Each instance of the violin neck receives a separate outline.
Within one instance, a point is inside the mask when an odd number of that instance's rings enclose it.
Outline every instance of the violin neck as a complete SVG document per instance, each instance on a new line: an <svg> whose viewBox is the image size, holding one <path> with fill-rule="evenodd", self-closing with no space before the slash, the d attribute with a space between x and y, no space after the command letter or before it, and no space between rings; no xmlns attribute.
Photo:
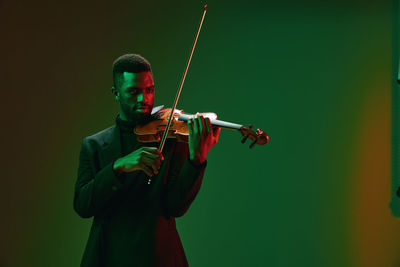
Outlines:
<svg viewBox="0 0 400 267"><path fill-rule="evenodd" d="M241 125L224 121L214 119L210 119L211 124L214 126L217 126L226 129L239 131L243 126L244 125ZM180 114L179 118L177 119L180 121L185 121L185 122L194 117L194 115L184 114Z"/></svg>

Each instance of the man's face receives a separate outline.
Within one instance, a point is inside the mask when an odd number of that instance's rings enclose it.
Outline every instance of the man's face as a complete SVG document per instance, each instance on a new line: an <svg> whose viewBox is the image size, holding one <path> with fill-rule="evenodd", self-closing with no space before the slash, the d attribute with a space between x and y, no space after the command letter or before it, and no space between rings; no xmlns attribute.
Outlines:
<svg viewBox="0 0 400 267"><path fill-rule="evenodd" d="M154 84L153 77L150 71L143 71L145 72L135 73L124 72L119 83L119 87L118 89L119 93L120 113L121 119L131 121L137 121L144 118L150 114L154 104Z"/></svg>

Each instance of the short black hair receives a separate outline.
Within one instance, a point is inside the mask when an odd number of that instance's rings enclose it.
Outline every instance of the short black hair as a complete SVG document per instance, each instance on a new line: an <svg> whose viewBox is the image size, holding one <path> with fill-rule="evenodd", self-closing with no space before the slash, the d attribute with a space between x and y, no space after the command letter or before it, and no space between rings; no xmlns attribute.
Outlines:
<svg viewBox="0 0 400 267"><path fill-rule="evenodd" d="M124 72L137 73L145 71L150 71L151 73L151 66L148 60L145 59L145 58L138 54L124 54L116 59L113 63L113 78L114 88L118 88L121 76Z"/></svg>

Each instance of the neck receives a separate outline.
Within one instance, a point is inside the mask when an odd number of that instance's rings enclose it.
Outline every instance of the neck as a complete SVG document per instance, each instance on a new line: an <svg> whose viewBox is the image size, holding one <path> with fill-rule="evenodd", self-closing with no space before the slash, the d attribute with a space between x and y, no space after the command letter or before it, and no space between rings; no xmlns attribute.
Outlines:
<svg viewBox="0 0 400 267"><path fill-rule="evenodd" d="M126 121L130 121L125 114L121 111L120 110L119 116L121 120Z"/></svg>

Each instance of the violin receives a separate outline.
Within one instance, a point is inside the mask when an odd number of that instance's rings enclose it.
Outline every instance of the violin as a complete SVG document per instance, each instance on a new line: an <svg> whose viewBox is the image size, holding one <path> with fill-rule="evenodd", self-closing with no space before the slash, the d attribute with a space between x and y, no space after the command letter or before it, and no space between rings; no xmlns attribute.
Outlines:
<svg viewBox="0 0 400 267"><path fill-rule="evenodd" d="M173 119L167 133L167 138L174 138L179 142L183 142L188 143L188 127L186 122L192 118L202 115L205 118L209 118L211 125L231 130L239 131L243 135L242 144L248 139L252 141L249 148L253 148L255 144L264 145L268 143L269 139L268 135L260 129L256 131L252 130L252 125L249 127L225 121L217 120L217 115L214 113L207 113L185 114L183 110L175 109L173 115ZM160 142L168 123L167 119L171 116L172 108L162 108L163 106L156 108L153 114L153 120L146 124L135 127L134 132L137 136L137 140L142 143L153 142Z"/></svg>
<svg viewBox="0 0 400 267"><path fill-rule="evenodd" d="M258 128L257 131L252 130L252 125L247 128L242 125L218 120L216 113L206 113L184 114L183 111L176 109L177 104L193 54L197 41L207 10L207 4L204 7L202 16L188 60L182 79L173 104L172 108L168 109L162 109L155 111L156 119L143 126L137 126L134 130L137 137L140 142L160 142L159 149L161 153L167 138L175 138L179 141L188 143L188 129L186 121L187 121L194 117L201 115L209 118L212 125L227 129L236 130L240 132L243 135L242 144L248 139L252 140L251 148L256 144L263 145L268 143L269 139L268 135ZM150 177L148 179L148 184L152 183Z"/></svg>

